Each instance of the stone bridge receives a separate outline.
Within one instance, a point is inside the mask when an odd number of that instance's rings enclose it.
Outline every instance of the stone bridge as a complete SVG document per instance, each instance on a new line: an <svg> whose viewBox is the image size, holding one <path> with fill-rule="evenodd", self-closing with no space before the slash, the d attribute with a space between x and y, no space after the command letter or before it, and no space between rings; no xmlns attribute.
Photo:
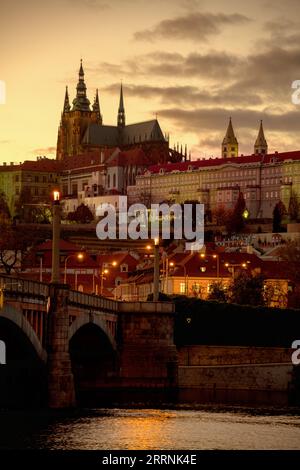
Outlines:
<svg viewBox="0 0 300 470"><path fill-rule="evenodd" d="M120 302L71 290L64 284L47 284L1 275L0 282L1 305L0 312L0 338L6 346L6 365L0 366L0 402L9 405L12 401L25 404L39 402L54 408L73 406L77 403L96 403L109 399L117 402L123 399L132 401L141 394L141 400L146 395L164 399L176 389L177 379L177 351L173 341L174 323L174 309L172 303L132 302Z"/></svg>

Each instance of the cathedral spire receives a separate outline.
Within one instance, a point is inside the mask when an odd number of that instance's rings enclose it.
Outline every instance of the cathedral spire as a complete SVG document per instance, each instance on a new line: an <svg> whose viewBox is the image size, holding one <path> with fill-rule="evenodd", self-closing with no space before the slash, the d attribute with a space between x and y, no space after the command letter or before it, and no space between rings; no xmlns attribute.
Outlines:
<svg viewBox="0 0 300 470"><path fill-rule="evenodd" d="M92 108L93 108L93 112L96 113L98 123L102 125L102 118L100 108L99 97L98 93L98 89L96 89L96 93L94 101Z"/></svg>
<svg viewBox="0 0 300 470"><path fill-rule="evenodd" d="M82 59L81 58L79 73L79 80L76 88L77 94L76 92L76 97L73 101L73 106L72 110L89 111L90 111L90 102L87 97L86 94L86 86L84 80L84 72L82 63Z"/></svg>
<svg viewBox="0 0 300 470"><path fill-rule="evenodd" d="M224 138L222 144L222 156L223 158L232 157L237 157L238 155L238 142L234 133L231 117L230 116L228 127Z"/></svg>
<svg viewBox="0 0 300 470"><path fill-rule="evenodd" d="M125 127L125 113L123 96L123 92L122 83L121 84L120 93L120 97L118 113L118 127Z"/></svg>
<svg viewBox="0 0 300 470"><path fill-rule="evenodd" d="M254 149L254 153L257 154L267 154L268 152L268 147L267 142L265 138L263 127L263 122L261 119L260 124L260 126L257 138L255 142Z"/></svg>
<svg viewBox="0 0 300 470"><path fill-rule="evenodd" d="M69 112L71 108L69 101L68 86L66 86L65 96L64 101L63 113Z"/></svg>

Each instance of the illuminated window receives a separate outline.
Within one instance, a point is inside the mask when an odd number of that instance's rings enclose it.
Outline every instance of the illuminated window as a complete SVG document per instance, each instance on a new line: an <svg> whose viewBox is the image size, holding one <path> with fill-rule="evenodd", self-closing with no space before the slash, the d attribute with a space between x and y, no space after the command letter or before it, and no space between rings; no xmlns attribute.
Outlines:
<svg viewBox="0 0 300 470"><path fill-rule="evenodd" d="M185 293L185 288L186 286L184 282L180 282L180 293L183 294Z"/></svg>

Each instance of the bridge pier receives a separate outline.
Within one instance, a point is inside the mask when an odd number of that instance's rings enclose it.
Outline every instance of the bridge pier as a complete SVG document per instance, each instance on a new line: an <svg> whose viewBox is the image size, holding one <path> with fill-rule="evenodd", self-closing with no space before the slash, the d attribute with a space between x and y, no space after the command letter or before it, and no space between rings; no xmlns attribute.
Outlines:
<svg viewBox="0 0 300 470"><path fill-rule="evenodd" d="M147 400L148 395L150 400L169 401L176 401L178 382L178 356L176 347L174 343L174 305L166 302L128 302L119 304L120 323L120 391L133 399L136 395Z"/></svg>
<svg viewBox="0 0 300 470"><path fill-rule="evenodd" d="M51 408L66 408L75 406L75 396L74 379L72 371L71 362L69 351L69 324L68 301L69 290L67 285L60 284L51 284L49 289L48 310L47 341L48 365L48 406Z"/></svg>

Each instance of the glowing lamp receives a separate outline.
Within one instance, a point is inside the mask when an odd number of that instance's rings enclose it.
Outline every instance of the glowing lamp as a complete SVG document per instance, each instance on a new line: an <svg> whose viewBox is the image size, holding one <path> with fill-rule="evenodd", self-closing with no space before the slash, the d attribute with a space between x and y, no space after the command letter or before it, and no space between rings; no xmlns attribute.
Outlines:
<svg viewBox="0 0 300 470"><path fill-rule="evenodd" d="M56 190L54 191L53 192L53 200L54 202L58 202L60 199L60 192Z"/></svg>

